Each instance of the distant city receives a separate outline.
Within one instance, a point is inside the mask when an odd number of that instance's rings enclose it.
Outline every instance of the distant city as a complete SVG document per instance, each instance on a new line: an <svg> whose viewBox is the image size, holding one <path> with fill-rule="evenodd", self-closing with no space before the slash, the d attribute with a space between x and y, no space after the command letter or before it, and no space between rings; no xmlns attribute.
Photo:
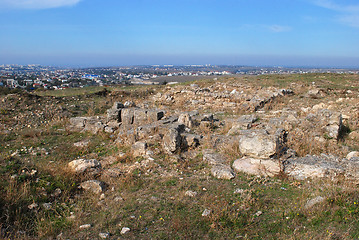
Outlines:
<svg viewBox="0 0 359 240"><path fill-rule="evenodd" d="M224 75L253 75L276 74L299 74L316 73L359 74L359 69L310 68L260 67L237 66L219 65L186 65L182 66L166 65L135 66L119 67L69 68L52 67L37 65L0 65L0 87L19 88L28 90L45 89L52 89L59 90L68 88L92 86L125 85L149 85L168 84L204 78L213 77Z"/></svg>

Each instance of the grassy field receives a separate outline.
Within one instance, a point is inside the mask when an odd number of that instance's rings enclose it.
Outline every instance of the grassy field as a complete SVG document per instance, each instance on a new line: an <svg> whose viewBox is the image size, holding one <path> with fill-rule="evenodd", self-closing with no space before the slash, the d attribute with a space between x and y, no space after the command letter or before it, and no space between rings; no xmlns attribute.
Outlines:
<svg viewBox="0 0 359 240"><path fill-rule="evenodd" d="M219 180L212 177L207 164L202 161L201 149L189 160L174 160L160 150L158 145L152 145L151 149L156 153L153 161L145 164L145 159L140 157L135 158L130 155L129 147L116 143L113 135L104 133L98 134L72 132L65 129L69 120L65 117L36 128L25 128L15 131L0 131L0 238L9 239L78 239L99 239L99 233L109 233L109 239L359 239L359 192L356 184L345 180L331 181L327 179L299 181L283 176L277 176L273 178L255 177L240 173L232 180ZM56 104L68 107L82 101L81 111L72 113L77 115L103 114L113 101L131 99L146 99L156 90L162 91L161 87L106 87L108 93L104 95L96 95L105 88L68 89L59 91L36 92L40 97L56 97ZM254 85L286 87L293 83L311 85L314 80L321 88L346 89L359 90L358 75L311 74L305 75L245 76L242 82ZM68 162L80 157L99 159L107 169L118 168L120 173L115 177L103 173L98 179L110 184L103 197L85 192L78 188L80 183L92 177L87 175L77 175L70 172L67 167ZM72 144L88 139L90 145L78 149ZM322 196L323 202L308 207L308 201ZM1 115L1 120L17 114L23 110L18 110ZM189 190L197 193L193 198L184 194ZM123 226L131 229L127 234L120 234ZM208 80L195 82L205 87ZM206 209L211 211L208 216L201 216ZM90 224L91 228L83 229L79 228L85 224ZM111 94L120 90L120 94Z"/></svg>

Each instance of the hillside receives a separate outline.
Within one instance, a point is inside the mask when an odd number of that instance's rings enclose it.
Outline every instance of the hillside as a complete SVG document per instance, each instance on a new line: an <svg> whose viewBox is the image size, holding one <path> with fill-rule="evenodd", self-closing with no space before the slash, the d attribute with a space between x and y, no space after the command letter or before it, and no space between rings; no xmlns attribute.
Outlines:
<svg viewBox="0 0 359 240"><path fill-rule="evenodd" d="M211 78L163 86L126 86L74 89L28 93L23 92L0 95L0 229L0 238L13 239L355 239L359 237L359 134L359 76L352 74L302 74L298 75L270 75Z"/></svg>

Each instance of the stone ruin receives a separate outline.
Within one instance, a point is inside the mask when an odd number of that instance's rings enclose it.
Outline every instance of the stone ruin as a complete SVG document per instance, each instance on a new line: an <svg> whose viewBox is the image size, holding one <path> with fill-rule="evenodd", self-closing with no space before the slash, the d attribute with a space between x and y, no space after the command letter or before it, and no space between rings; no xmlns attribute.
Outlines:
<svg viewBox="0 0 359 240"><path fill-rule="evenodd" d="M302 109L300 113L291 109L284 109L280 111L261 112L260 108L276 97L283 97L287 94L293 94L292 90L281 90L264 97L252 97L249 102L255 103L252 108L254 113L220 121L211 114L201 114L197 111L188 111L177 114L169 114L162 110L136 107L134 103L130 102L125 103L115 102L112 108L107 110L107 116L81 117L71 118L69 129L76 131L89 131L94 134L103 131L115 136L117 143L130 145L134 156L144 156L151 157L153 153L148 146L152 144L157 146L170 155L177 155L193 149L202 151L203 159L211 168L211 174L215 177L221 179L231 179L235 177L235 172L242 172L253 175L273 177L277 175L284 174L295 179L318 178L327 178L334 179L341 178L356 180L359 174L359 156L354 153L350 156L342 159L329 154L322 154L318 156L310 155L299 157L287 144L287 137L290 131L305 125L309 130L312 138L322 142L323 138L339 139L343 127L342 114L325 108L325 106L316 106L306 109ZM214 135L209 137L196 134L198 127L229 126L226 133ZM237 146L241 157L233 162L220 152L221 147L231 144ZM211 146L206 149L202 147L205 141L211 142ZM166 97L162 93L155 98ZM237 95L237 92L231 92L230 95ZM174 99L167 96L169 102ZM209 96L210 91L204 91Z"/></svg>

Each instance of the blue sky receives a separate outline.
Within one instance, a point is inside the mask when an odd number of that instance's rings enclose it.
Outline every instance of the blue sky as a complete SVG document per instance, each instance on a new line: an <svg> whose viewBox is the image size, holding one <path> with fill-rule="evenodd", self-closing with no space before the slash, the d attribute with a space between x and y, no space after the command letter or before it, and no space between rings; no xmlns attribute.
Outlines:
<svg viewBox="0 0 359 240"><path fill-rule="evenodd" d="M359 67L359 1L355 0L166 0L0 0L0 64L28 64L37 63L45 65L76 66L102 66L156 64L216 64L278 66L306 66Z"/></svg>

